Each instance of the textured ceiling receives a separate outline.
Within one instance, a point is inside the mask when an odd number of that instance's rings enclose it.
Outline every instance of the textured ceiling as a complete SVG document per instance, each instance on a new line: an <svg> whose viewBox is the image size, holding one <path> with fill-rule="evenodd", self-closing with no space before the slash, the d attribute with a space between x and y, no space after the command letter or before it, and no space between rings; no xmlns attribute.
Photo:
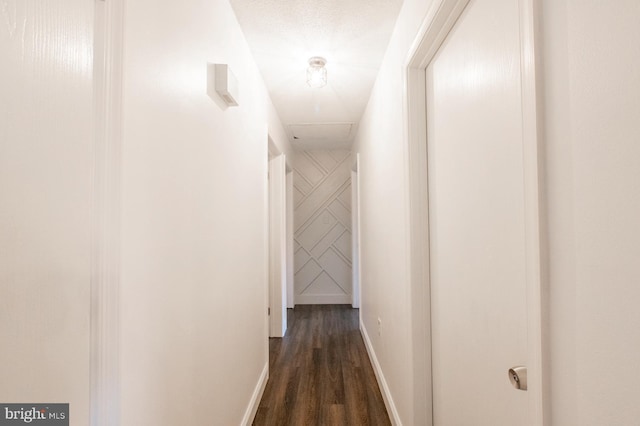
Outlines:
<svg viewBox="0 0 640 426"><path fill-rule="evenodd" d="M292 144L298 149L343 148L349 147L353 139L357 125L363 113L403 0L230 0L283 124L289 133ZM309 87L306 82L306 72L309 57L321 56L327 59L328 83L325 87L317 89ZM303 137L294 137L294 130L308 124L323 124L307 127ZM343 123L352 129L348 134L334 131L337 125Z"/></svg>

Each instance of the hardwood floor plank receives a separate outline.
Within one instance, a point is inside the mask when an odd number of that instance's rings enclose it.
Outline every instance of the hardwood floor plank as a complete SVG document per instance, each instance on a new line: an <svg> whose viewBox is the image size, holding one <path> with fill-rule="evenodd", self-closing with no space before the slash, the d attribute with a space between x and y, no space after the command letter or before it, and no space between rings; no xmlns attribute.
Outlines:
<svg viewBox="0 0 640 426"><path fill-rule="evenodd" d="M366 392L364 382L364 378L359 367L353 367L343 366L343 370L345 379L350 385L345 387L346 391L345 398L345 404L350 408L347 412L347 424L360 425L370 424L369 419L370 416L368 408Z"/></svg>
<svg viewBox="0 0 640 426"><path fill-rule="evenodd" d="M345 406L340 404L331 404L329 405L325 405L323 409L322 416L321 424L328 426L342 426L348 424L346 419Z"/></svg>
<svg viewBox="0 0 640 426"><path fill-rule="evenodd" d="M300 305L288 312L289 329L283 339L270 339L270 377L253 423L257 426L295 426L390 425L389 418L359 330L357 309L353 309L348 305Z"/></svg>

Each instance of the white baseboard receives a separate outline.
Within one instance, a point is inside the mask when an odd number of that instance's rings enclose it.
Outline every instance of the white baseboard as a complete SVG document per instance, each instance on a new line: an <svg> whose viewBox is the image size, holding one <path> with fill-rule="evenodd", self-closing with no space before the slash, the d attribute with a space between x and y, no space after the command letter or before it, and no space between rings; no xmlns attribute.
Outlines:
<svg viewBox="0 0 640 426"><path fill-rule="evenodd" d="M402 424L390 391L372 345L365 326L361 321L360 326L361 333L376 377L381 390L385 405L391 421L394 426L402 426Z"/></svg>
<svg viewBox="0 0 640 426"><path fill-rule="evenodd" d="M267 362L264 367L254 391L244 416L241 425L244 426L251 426L255 417L267 383L269 376L269 363Z"/></svg>
<svg viewBox="0 0 640 426"><path fill-rule="evenodd" d="M352 304L352 296L343 294L344 295L295 295L295 305L314 304Z"/></svg>

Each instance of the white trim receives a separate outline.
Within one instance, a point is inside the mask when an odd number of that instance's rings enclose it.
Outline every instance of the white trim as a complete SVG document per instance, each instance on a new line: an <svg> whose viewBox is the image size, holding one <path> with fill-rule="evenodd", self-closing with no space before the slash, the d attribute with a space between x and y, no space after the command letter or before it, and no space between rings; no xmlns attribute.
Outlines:
<svg viewBox="0 0 640 426"><path fill-rule="evenodd" d="M361 271L360 266L360 216L359 179L358 165L359 163L359 154L356 154L356 161L351 172L351 188L352 220L352 302L352 307L356 309L360 307L360 275Z"/></svg>
<svg viewBox="0 0 640 426"><path fill-rule="evenodd" d="M433 414L431 362L430 309L428 199L426 141L426 84L425 71L470 0L440 0L435 2L427 14L409 53L405 69L405 136L408 143L405 160L407 165L409 215L408 224L410 259L412 321L413 325L414 411L414 424L433 425ZM528 314L529 356L533 363L530 368L533 373L534 390L530 390L531 425L547 425L548 406L543 399L548 382L547 371L544 367L543 349L547 338L543 333L542 322L542 304L546 300L542 291L541 280L547 265L541 263L539 179L540 158L537 110L537 96L540 86L536 85L535 16L536 0L520 0L523 78L523 112L525 155L525 179L527 251L527 302Z"/></svg>
<svg viewBox="0 0 640 426"><path fill-rule="evenodd" d="M406 66L407 71L414 70L424 72L444 41L451 29L466 7L470 0L440 0L434 2L428 12L410 49Z"/></svg>
<svg viewBox="0 0 640 426"><path fill-rule="evenodd" d="M347 304L351 305L352 301L352 296L344 294L342 295L326 294L328 295L316 294L311 295L307 294L300 295L295 295L295 305L322 304Z"/></svg>
<svg viewBox="0 0 640 426"><path fill-rule="evenodd" d="M270 317L270 337L284 337L287 327L287 285L286 280L287 276L286 261L287 254L286 245L287 234L286 225L286 159L284 154L278 154L269 161L269 257L270 271L269 275L270 289L269 307L271 312Z"/></svg>
<svg viewBox="0 0 640 426"><path fill-rule="evenodd" d="M377 380L382 394L385 405L391 421L394 426L403 426L392 396L380 365L363 322L360 322L360 329L365 345L368 354Z"/></svg>
<svg viewBox="0 0 640 426"><path fill-rule="evenodd" d="M120 221L120 207L121 193L120 182L122 127L123 24L124 0L111 0L107 2L95 2L94 39L94 142L93 201L92 209L93 221L91 260L91 296L90 401L90 425L95 426L115 426L119 424L120 403L119 349Z"/></svg>
<svg viewBox="0 0 640 426"><path fill-rule="evenodd" d="M356 152L356 162L357 184L357 197L358 219L357 227L358 243L358 250L357 254L358 260L357 264L358 282L358 309L361 305L362 301L362 246L361 242L362 240L361 236L362 234L361 230L362 216L362 209L361 196L362 192L361 177L361 169L360 154ZM362 310L359 311L359 319L361 323L363 322L362 317Z"/></svg>
<svg viewBox="0 0 640 426"><path fill-rule="evenodd" d="M269 182L269 173L270 143L271 143L269 135L267 133L267 144L266 148L263 175L264 179L263 184L264 220L263 224L264 236L263 242L264 264L264 308L263 312L264 316L264 352L268 364L270 353L269 346L270 328L271 326L269 313L270 309L271 287L270 272L270 233Z"/></svg>
<svg viewBox="0 0 640 426"><path fill-rule="evenodd" d="M433 401L431 361L431 309L429 271L429 243L427 175L426 124L426 86L425 69L470 0L442 0L434 3L427 14L410 50L405 69L405 137L408 142L405 161L407 165L408 197L408 223L410 275L411 282L409 300L412 313L413 389L414 401L413 424L433 425Z"/></svg>
<svg viewBox="0 0 640 426"><path fill-rule="evenodd" d="M240 425L247 426L251 426L255 417L267 383L269 378L269 362L267 362L263 368L262 372L259 379L257 383L242 420Z"/></svg>
<svg viewBox="0 0 640 426"><path fill-rule="evenodd" d="M542 183L543 151L541 147L541 105L542 93L537 68L541 62L541 55L536 50L536 20L538 4L537 0L519 0L520 18L522 102L523 146L525 221L527 309L528 359L528 377L529 409L532 425L550 425L549 395L549 371L543 351L547 348L548 336L545 332L545 324L542 312L545 305L546 293L543 281L547 270L546 255L542 252L543 236L541 220L544 216L542 209Z"/></svg>
<svg viewBox="0 0 640 426"><path fill-rule="evenodd" d="M294 261L294 201L293 197L294 189L293 183L294 179L293 171L287 163L286 172L286 201L287 205L286 210L286 252L286 266L287 274L286 279L287 283L286 287L287 299L287 308L295 308L295 293L294 278L295 274Z"/></svg>

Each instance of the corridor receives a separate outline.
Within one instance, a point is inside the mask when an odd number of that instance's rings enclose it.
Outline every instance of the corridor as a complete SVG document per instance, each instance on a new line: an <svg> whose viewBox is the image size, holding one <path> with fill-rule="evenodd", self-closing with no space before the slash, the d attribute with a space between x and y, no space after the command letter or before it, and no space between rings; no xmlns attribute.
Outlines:
<svg viewBox="0 0 640 426"><path fill-rule="evenodd" d="M358 310L348 305L299 305L288 311L289 330L284 338L270 339L270 377L253 423L255 426L286 425L390 425L385 406L358 327Z"/></svg>
<svg viewBox="0 0 640 426"><path fill-rule="evenodd" d="M640 0L135 0L1 0L0 9L0 425L16 410L33 413L40 404L67 404L69 426L247 426L254 425L541 426L639 425L640 413L640 17Z"/></svg>

